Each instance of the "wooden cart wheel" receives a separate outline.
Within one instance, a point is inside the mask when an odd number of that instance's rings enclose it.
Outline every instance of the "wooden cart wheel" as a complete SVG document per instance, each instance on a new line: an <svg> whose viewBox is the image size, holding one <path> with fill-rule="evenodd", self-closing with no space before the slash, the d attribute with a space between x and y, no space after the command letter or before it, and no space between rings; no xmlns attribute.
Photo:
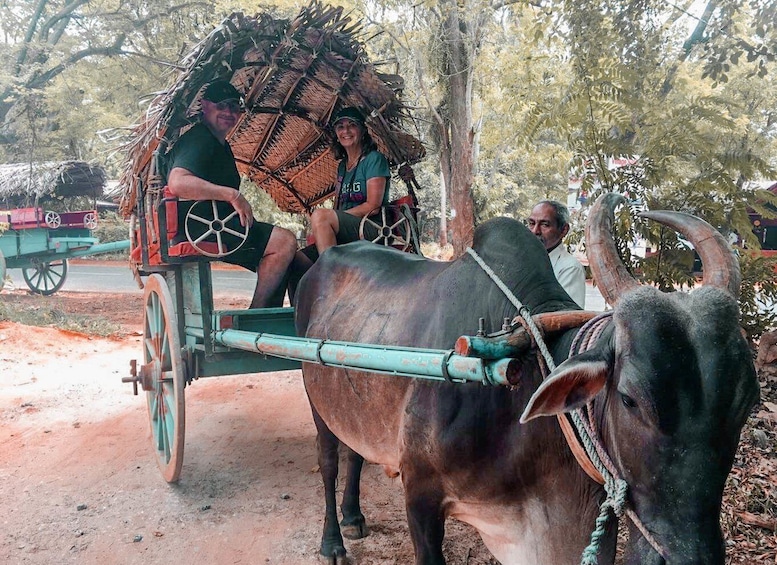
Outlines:
<svg viewBox="0 0 777 565"><path fill-rule="evenodd" d="M46 211L44 219L46 225L50 228L55 229L60 227L61 223L61 219L60 215L56 212L52 211Z"/></svg>
<svg viewBox="0 0 777 565"><path fill-rule="evenodd" d="M97 228L97 215L93 212L89 212L84 215L83 220L84 227L88 229L93 230Z"/></svg>
<svg viewBox="0 0 777 565"><path fill-rule="evenodd" d="M58 291L64 284L67 276L68 268L68 261L64 259L48 262L44 262L33 258L31 267L26 267L22 269L23 278L31 291L36 294L47 296L51 295Z"/></svg>
<svg viewBox="0 0 777 565"><path fill-rule="evenodd" d="M408 249L411 243L410 238L402 235L403 230L406 234L411 234L411 227L409 221L403 214L399 214L399 219L392 224L387 217L387 207L381 207L380 224L366 216L362 218L359 227L359 239L367 239L364 232L365 226L369 225L373 227L377 230L378 234L371 242L381 244L385 246L393 246L404 251Z"/></svg>
<svg viewBox="0 0 777 565"><path fill-rule="evenodd" d="M228 256L242 247L248 237L248 227L240 225L239 230L228 228L226 223L239 214L234 210L224 218L220 218L216 200L205 200L196 202L187 212L184 225L187 239L196 250L203 255L218 258ZM240 243L234 249L228 249L222 238L224 234L229 234L239 239ZM210 236L215 236L218 252L206 251L202 245ZM206 232L196 238L191 237L190 230L197 224L203 224L207 227Z"/></svg>
<svg viewBox="0 0 777 565"><path fill-rule="evenodd" d="M144 365L142 369L146 374L146 396L152 436L152 443L159 467L165 480L172 483L179 479L183 462L185 430L185 398L184 394L185 378L176 314L173 301L164 278L158 274L151 274L146 281L144 299Z"/></svg>

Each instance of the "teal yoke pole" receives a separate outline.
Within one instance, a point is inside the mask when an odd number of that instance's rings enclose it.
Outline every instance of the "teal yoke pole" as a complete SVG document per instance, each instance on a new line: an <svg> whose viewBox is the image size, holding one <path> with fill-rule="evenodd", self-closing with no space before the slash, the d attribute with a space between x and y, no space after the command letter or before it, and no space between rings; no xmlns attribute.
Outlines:
<svg viewBox="0 0 777 565"><path fill-rule="evenodd" d="M77 257L93 255L112 252L117 252L127 250L130 248L130 240L119 241L92 245L87 248L71 251L68 253L68 257Z"/></svg>
<svg viewBox="0 0 777 565"><path fill-rule="evenodd" d="M443 381L447 380L460 382L469 381L493 385L509 385L507 378L508 359L490 362L479 358L456 355L453 350L439 350L416 348L407 348L287 336L230 329L215 331L214 341L225 346L272 356L336 367L401 376Z"/></svg>

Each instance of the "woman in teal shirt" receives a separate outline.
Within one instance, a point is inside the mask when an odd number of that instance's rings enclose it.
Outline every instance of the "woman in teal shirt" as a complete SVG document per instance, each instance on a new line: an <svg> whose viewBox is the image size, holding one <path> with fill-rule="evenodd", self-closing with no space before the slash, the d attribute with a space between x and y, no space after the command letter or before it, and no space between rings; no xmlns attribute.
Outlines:
<svg viewBox="0 0 777 565"><path fill-rule="evenodd" d="M377 150L377 146L369 134L363 116L356 108L346 107L338 112L331 123L336 137L333 148L336 158L340 160L336 185L336 197L334 209L318 208L311 214L311 227L317 250L319 254L333 245L359 240L359 226L363 217L370 215L389 202L390 172L387 159ZM366 224L365 229L371 228L375 231L373 227ZM378 236L376 232L370 240Z"/></svg>
<svg viewBox="0 0 777 565"><path fill-rule="evenodd" d="M309 218L315 243L297 252L292 263L289 290L290 297L294 296L297 282L323 251L335 245L359 240L359 227L363 217L370 215L389 202L390 171L387 159L377 149L377 145L368 133L363 115L356 108L346 107L337 113L331 123L336 138L333 144L334 155L340 162L338 166L334 209L322 208L315 209ZM374 224L365 223L365 239L373 240L379 236Z"/></svg>

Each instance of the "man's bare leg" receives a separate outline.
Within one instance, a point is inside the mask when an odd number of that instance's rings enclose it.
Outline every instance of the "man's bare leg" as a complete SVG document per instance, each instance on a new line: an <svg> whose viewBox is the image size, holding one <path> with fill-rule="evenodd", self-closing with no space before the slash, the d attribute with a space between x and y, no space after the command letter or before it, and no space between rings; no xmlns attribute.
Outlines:
<svg viewBox="0 0 777 565"><path fill-rule="evenodd" d="M283 304L289 265L294 257L297 247L296 239L293 233L283 228L274 227L272 231L266 248L257 270L257 282L250 308L281 307Z"/></svg>
<svg viewBox="0 0 777 565"><path fill-rule="evenodd" d="M302 250L298 250L295 255L293 260L289 268L289 274L287 286L289 295L289 299L292 306L295 304L296 294L297 288L302 277L313 265L314 261L307 256Z"/></svg>

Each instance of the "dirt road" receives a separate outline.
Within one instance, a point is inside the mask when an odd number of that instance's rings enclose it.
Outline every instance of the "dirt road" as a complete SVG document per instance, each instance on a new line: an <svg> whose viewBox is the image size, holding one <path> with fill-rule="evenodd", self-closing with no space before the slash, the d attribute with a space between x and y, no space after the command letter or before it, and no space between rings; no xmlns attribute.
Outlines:
<svg viewBox="0 0 777 565"><path fill-rule="evenodd" d="M176 486L162 480L152 455L145 400L132 395L131 386L120 382L128 374L129 360L140 356L140 297L104 297L81 293L59 293L49 299L5 292L0 299L64 312L101 313L124 325L123 337L104 339L0 321L0 496L5 510L1 518L0 563L17 564L254 564L301 565L317 563L324 504L315 454L315 434L299 371L202 379L186 389L186 447L182 478ZM363 480L364 509L372 529L366 540L347 543L355 564L404 564L412 562L412 549L405 522L400 482L387 478L379 466L368 465ZM488 554L469 527L451 523L445 550L451 564L483 565L491 562Z"/></svg>
<svg viewBox="0 0 777 565"><path fill-rule="evenodd" d="M63 292L47 298L5 291L0 299L17 307L47 309L63 317L74 313L110 319L123 329L111 340L0 321L0 499L3 503L0 564L250 564L303 565L317 563L323 505L315 452L315 433L298 371L201 379L186 389L186 450L182 478L176 486L164 483L153 459L144 397L133 397L130 386L119 381L128 374L129 360L140 356L141 296ZM752 429L748 429L727 493L724 521L731 563L777 563L777 535L767 527L749 524L746 520L774 518L777 459L774 443L776 422L762 418L754 421L767 443L754 447ZM379 466L368 465L363 478L363 507L372 532L368 539L347 543L353 563L368 565L404 565L412 563L412 549L405 520L400 482L386 477ZM483 565L494 563L471 528L457 522L448 521L445 550L449 565ZM240 300L221 301L220 308L245 307Z"/></svg>

